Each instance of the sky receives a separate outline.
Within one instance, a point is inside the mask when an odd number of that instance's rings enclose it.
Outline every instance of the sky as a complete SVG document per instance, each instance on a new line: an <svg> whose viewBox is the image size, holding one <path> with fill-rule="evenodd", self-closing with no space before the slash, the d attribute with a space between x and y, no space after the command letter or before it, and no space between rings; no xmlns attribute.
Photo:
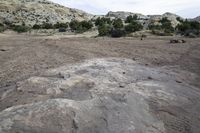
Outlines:
<svg viewBox="0 0 200 133"><path fill-rule="evenodd" d="M92 14L99 15L104 15L109 11L125 11L137 13L141 13L145 15L149 15L162 14L166 12L169 12L177 14L185 18L193 18L199 16L200 16L200 0L50 0L52 1L71 8L76 8L87 12Z"/></svg>

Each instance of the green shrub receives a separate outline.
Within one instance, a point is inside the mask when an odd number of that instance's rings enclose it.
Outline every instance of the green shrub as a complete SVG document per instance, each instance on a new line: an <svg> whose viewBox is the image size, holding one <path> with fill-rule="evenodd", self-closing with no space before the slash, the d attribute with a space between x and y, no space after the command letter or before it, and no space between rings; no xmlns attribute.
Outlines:
<svg viewBox="0 0 200 133"><path fill-rule="evenodd" d="M161 25L149 24L148 26L149 30L161 30L161 28L162 30Z"/></svg>
<svg viewBox="0 0 200 133"><path fill-rule="evenodd" d="M54 24L54 28L58 28L56 29L63 28L68 28L68 23L62 23L56 22L58 23Z"/></svg>
<svg viewBox="0 0 200 133"><path fill-rule="evenodd" d="M175 30L173 26L172 25L170 20L167 20L169 19L165 17L163 18L159 21L160 23L160 25L150 24L148 26L149 29L153 31L151 32L156 35L165 36L172 35L172 32L173 34Z"/></svg>
<svg viewBox="0 0 200 133"><path fill-rule="evenodd" d="M167 20L169 19L165 17L161 19L160 22L162 25L161 24L161 29L163 29L166 33L170 33L174 32L174 28L173 28L170 20Z"/></svg>
<svg viewBox="0 0 200 133"><path fill-rule="evenodd" d="M196 21L190 21L192 22L185 20L187 21L184 21L177 25L176 28L177 32L180 33L185 36L189 36L191 34L195 35L199 35L200 33L200 23Z"/></svg>
<svg viewBox="0 0 200 133"><path fill-rule="evenodd" d="M111 37L112 37L116 38L121 37L126 35L126 32L124 30L120 29L113 29L110 31Z"/></svg>
<svg viewBox="0 0 200 133"><path fill-rule="evenodd" d="M30 29L28 26L18 25L13 25L12 28L13 30L19 33L27 32L31 30Z"/></svg>
<svg viewBox="0 0 200 133"><path fill-rule="evenodd" d="M72 20L69 25L72 31L74 31L78 33L82 33L86 31L87 31L93 27L93 23L90 21L83 21L79 22L76 20Z"/></svg>
<svg viewBox="0 0 200 133"><path fill-rule="evenodd" d="M1 26L0 27L0 33L3 32L4 32L5 28Z"/></svg>
<svg viewBox="0 0 200 133"><path fill-rule="evenodd" d="M116 18L113 22L113 26L115 29L119 29L123 28L124 24L123 26L123 22L119 17L117 20Z"/></svg>
<svg viewBox="0 0 200 133"><path fill-rule="evenodd" d="M41 29L43 27L41 26L42 25L34 24L32 28L35 29Z"/></svg>
<svg viewBox="0 0 200 133"><path fill-rule="evenodd" d="M82 21L81 20L80 25L87 30L91 29L93 27L93 23L90 21Z"/></svg>
<svg viewBox="0 0 200 133"><path fill-rule="evenodd" d="M4 32L5 30L5 26L4 25L0 23L0 32Z"/></svg>
<svg viewBox="0 0 200 133"><path fill-rule="evenodd" d="M42 28L45 29L54 29L54 26L50 23L43 23Z"/></svg>
<svg viewBox="0 0 200 133"><path fill-rule="evenodd" d="M143 29L143 26L139 23L135 21L132 21L131 23L125 26L125 31L128 33L139 31Z"/></svg>
<svg viewBox="0 0 200 133"><path fill-rule="evenodd" d="M101 26L107 24L109 25L113 22L109 19L111 18L107 18L101 17L103 18L98 17L95 21L95 25L97 26Z"/></svg>
<svg viewBox="0 0 200 133"><path fill-rule="evenodd" d="M179 17L177 17L176 20L182 23L183 21L184 20Z"/></svg>
<svg viewBox="0 0 200 133"><path fill-rule="evenodd" d="M79 26L79 22L77 20L73 20L69 23L69 27L70 25L71 30L76 31L77 30Z"/></svg>
<svg viewBox="0 0 200 133"><path fill-rule="evenodd" d="M108 36L110 33L110 29L111 29L109 25L104 25L106 24L99 26L98 28L99 36Z"/></svg>
<svg viewBox="0 0 200 133"><path fill-rule="evenodd" d="M130 23L134 21L138 20L138 16L137 15L131 16L133 15L130 15L126 18L125 23Z"/></svg>

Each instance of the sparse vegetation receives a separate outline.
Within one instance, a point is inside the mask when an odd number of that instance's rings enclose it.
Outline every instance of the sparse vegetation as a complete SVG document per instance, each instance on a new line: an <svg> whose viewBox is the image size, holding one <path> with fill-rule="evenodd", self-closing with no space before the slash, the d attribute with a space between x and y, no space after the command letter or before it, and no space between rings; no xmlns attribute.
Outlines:
<svg viewBox="0 0 200 133"><path fill-rule="evenodd" d="M200 34L200 23L196 21L191 21L191 22L187 20L183 21L179 24L178 24L176 28L177 32L181 34L182 35L192 37L199 36Z"/></svg>
<svg viewBox="0 0 200 133"><path fill-rule="evenodd" d="M124 29L113 29L115 28L111 29L110 33L111 35L111 37L115 37L116 38L121 37L126 35L126 33Z"/></svg>
<svg viewBox="0 0 200 133"><path fill-rule="evenodd" d="M131 23L129 23L129 24L125 26L125 31L128 33L139 31L143 29L143 26L139 23L135 21L131 21Z"/></svg>
<svg viewBox="0 0 200 133"><path fill-rule="evenodd" d="M120 18L113 20L113 28L118 29L122 29L124 27L123 22Z"/></svg>
<svg viewBox="0 0 200 133"><path fill-rule="evenodd" d="M173 28L170 20L169 20L165 17L160 20L161 25L161 29L164 30L165 33L173 33L175 29Z"/></svg>
<svg viewBox="0 0 200 133"><path fill-rule="evenodd" d="M106 24L102 25L98 27L99 35L100 36L109 36L111 27L109 26L111 25L107 25Z"/></svg>
<svg viewBox="0 0 200 133"><path fill-rule="evenodd" d="M23 25L13 25L12 28L13 30L19 33L27 32L31 30L30 27Z"/></svg>
<svg viewBox="0 0 200 133"><path fill-rule="evenodd" d="M153 23L149 24L148 28L151 30L153 31L151 32L155 35L164 36L169 36L173 35L173 34L175 30L173 26L172 25L170 20L167 20L169 19L165 17L163 18L158 22L161 24L155 24Z"/></svg>
<svg viewBox="0 0 200 133"><path fill-rule="evenodd" d="M4 32L5 30L5 26L4 25L0 23L0 32Z"/></svg>
<svg viewBox="0 0 200 133"><path fill-rule="evenodd" d="M72 31L74 31L78 30L79 24L80 23L76 20L72 20L69 24L70 27Z"/></svg>
<svg viewBox="0 0 200 133"><path fill-rule="evenodd" d="M106 24L111 25L112 23L113 22L109 19L111 18L107 18L101 17L103 18L98 17L95 21L95 26L101 26Z"/></svg>
<svg viewBox="0 0 200 133"><path fill-rule="evenodd" d="M116 19L113 20L111 24L111 22L110 19L102 18L97 18L96 22L95 23L96 26L98 26L99 36L103 36L120 37L125 36L130 33L133 32L139 31L139 30L143 29L143 27L140 23L135 20L137 20L137 16L128 16L127 18L127 22L131 22L129 24L124 26L123 22L120 18Z"/></svg>
<svg viewBox="0 0 200 133"><path fill-rule="evenodd" d="M72 31L74 31L78 33L82 33L87 31L91 29L93 27L93 23L90 21L82 21L80 22L76 20L72 20L69 24L70 27Z"/></svg>
<svg viewBox="0 0 200 133"><path fill-rule="evenodd" d="M138 20L138 16L137 15L131 16L133 15L130 15L126 18L125 23L132 23L134 21Z"/></svg>
<svg viewBox="0 0 200 133"><path fill-rule="evenodd" d="M54 28L53 24L44 22L42 26L41 25L42 29L54 29Z"/></svg>
<svg viewBox="0 0 200 133"><path fill-rule="evenodd" d="M42 25L34 24L32 28L35 29L41 29L43 27L41 26Z"/></svg>
<svg viewBox="0 0 200 133"><path fill-rule="evenodd" d="M70 24L66 23L62 23L56 22L58 23L54 24L54 28L58 28L56 29L63 28L68 28L68 25Z"/></svg>
<svg viewBox="0 0 200 133"><path fill-rule="evenodd" d="M93 27L93 23L90 21L82 21L81 20L80 25L84 31L86 31L92 28Z"/></svg>

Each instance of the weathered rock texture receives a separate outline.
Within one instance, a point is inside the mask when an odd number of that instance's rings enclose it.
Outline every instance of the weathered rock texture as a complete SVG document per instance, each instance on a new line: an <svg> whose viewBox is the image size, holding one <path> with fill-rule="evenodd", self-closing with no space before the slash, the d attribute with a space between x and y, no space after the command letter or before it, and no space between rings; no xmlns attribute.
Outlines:
<svg viewBox="0 0 200 133"><path fill-rule="evenodd" d="M54 24L58 22L68 22L74 19L81 21L82 20L90 20L93 15L87 13L79 10L65 7L58 4L56 4L47 0L0 0L0 22L4 22L14 24L20 24L24 23L27 25L41 24L44 22Z"/></svg>
<svg viewBox="0 0 200 133"><path fill-rule="evenodd" d="M187 78L185 73L179 74L163 68L152 68L140 65L133 61L126 59L109 58L107 59L98 59L86 61L84 63L68 66L64 66L56 69L50 70L42 74L17 83L16 85L11 86L7 91L2 94L0 103L2 112L0 114L0 132L3 133L87 133L200 133L200 90L183 81ZM13 107L7 108L8 105Z"/></svg>

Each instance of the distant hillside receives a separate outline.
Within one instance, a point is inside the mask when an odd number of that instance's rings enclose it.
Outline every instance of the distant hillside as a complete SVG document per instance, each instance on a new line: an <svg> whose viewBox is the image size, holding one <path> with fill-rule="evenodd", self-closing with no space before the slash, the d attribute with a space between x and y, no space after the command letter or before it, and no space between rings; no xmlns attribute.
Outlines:
<svg viewBox="0 0 200 133"><path fill-rule="evenodd" d="M54 24L58 22L68 22L74 19L81 21L82 20L88 20L90 19L94 16L85 12L75 9L70 8L45 0L0 0L0 22L3 22L15 24L20 24L24 23L27 25L41 24L44 22Z"/></svg>
<svg viewBox="0 0 200 133"><path fill-rule="evenodd" d="M197 17L191 20L194 21L199 21L200 23L200 16Z"/></svg>
<svg viewBox="0 0 200 133"><path fill-rule="evenodd" d="M183 18L175 14L171 13L168 12L162 15L144 15L139 13L125 12L121 11L115 12L110 11L106 16L105 14L105 17L109 17L114 19L115 18L120 18L124 20L130 15L137 15L138 17L141 21L142 22L146 23L147 24L151 22L156 23L160 22L158 21L165 17L169 19L167 20L170 20L172 24L173 28L174 27L178 24L179 24L179 20L178 22L176 18L178 17L182 19L183 19Z"/></svg>
<svg viewBox="0 0 200 133"><path fill-rule="evenodd" d="M140 18L144 19L148 19L148 17L144 15L138 13L126 12L121 11L113 12L111 11L107 13L106 17L110 17L113 18L111 17L116 18L126 19L129 15L133 15L131 16L136 15Z"/></svg>
<svg viewBox="0 0 200 133"><path fill-rule="evenodd" d="M69 22L72 20L76 20L80 21L85 20L89 20L93 19L94 20L99 17L105 17L113 19L118 18L122 18L120 19L125 20L128 16L132 15L136 15L138 16L138 20L143 26L145 30L149 25L150 24L156 25L160 25L160 21L161 19L166 17L167 19L171 21L173 27L176 27L180 22L176 19L178 18L183 19L183 18L175 14L167 12L167 13L160 15L145 15L138 13L127 12L121 11L114 12L110 11L105 15L93 15L80 10L76 9L69 8L52 2L47 0L0 0L0 23L16 25L20 25L24 24L28 26L32 26L35 24L40 25L44 23L55 24L58 22L60 23L64 23ZM200 21L200 16L190 20L196 21Z"/></svg>

